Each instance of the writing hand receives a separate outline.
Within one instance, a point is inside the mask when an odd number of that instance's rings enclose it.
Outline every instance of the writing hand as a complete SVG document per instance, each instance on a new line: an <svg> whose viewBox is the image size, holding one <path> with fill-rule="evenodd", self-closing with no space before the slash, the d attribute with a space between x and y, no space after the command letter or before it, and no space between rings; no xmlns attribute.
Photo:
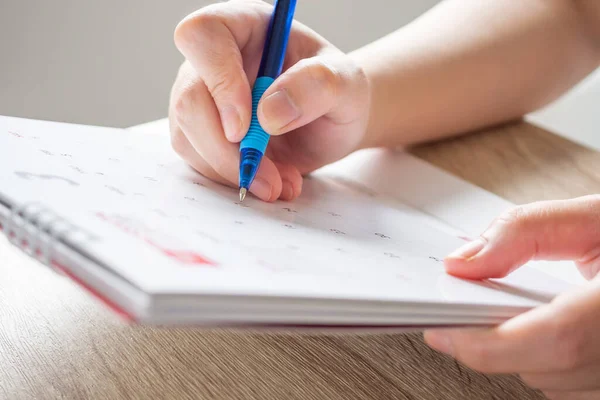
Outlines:
<svg viewBox="0 0 600 400"><path fill-rule="evenodd" d="M182 66L172 89L169 112L172 147L191 166L208 178L233 187L238 185L239 161L239 143L246 134L251 118L251 88L259 67L272 6L262 1L232 1L208 6L186 17L178 26L175 33L175 43L186 59ZM301 194L303 176L320 167L342 158L357 149L362 141L368 121L370 97L368 80L362 69L350 58L314 32L296 21L292 26L282 73L264 94L257 111L260 124L272 137L250 192L268 202L278 199L290 200Z"/></svg>

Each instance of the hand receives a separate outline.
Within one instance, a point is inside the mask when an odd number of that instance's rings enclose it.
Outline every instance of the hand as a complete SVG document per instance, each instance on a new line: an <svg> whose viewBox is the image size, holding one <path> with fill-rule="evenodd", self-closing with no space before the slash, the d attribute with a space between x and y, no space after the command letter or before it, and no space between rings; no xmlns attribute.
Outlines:
<svg viewBox="0 0 600 400"><path fill-rule="evenodd" d="M541 306L518 316L492 329L434 330L425 332L425 340L431 347L450 354L471 368L486 373L518 373L528 385L542 390L551 399L600 399L600 278L593 279L600 269L600 196L596 195L563 201L539 202L517 208L496 220L480 238L447 257L445 261L448 273L461 277L475 279L503 277L531 259L574 260L582 274L591 281L576 291L559 296L548 305Z"/></svg>
<svg viewBox="0 0 600 400"><path fill-rule="evenodd" d="M251 88L257 74L272 6L261 1L231 1L206 7L186 17L175 29L175 43L186 59L181 67L172 91L169 110L170 128L173 148L189 164L206 177L224 184L238 187L239 143L246 133L251 119ZM368 81L363 71L351 59L314 32L298 22L293 22L282 74L263 95L258 107L258 118L261 125L272 137L250 192L264 201L291 200L301 194L303 175L343 157L356 150L360 145L367 126L370 100Z"/></svg>

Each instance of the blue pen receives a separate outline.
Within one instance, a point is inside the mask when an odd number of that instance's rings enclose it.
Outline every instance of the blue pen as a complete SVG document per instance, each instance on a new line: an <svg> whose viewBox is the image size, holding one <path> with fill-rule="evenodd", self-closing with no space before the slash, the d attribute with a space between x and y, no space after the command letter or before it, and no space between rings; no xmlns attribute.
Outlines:
<svg viewBox="0 0 600 400"><path fill-rule="evenodd" d="M268 88L281 73L288 40L296 4L296 0L276 0L266 36L261 62L252 93L252 115L249 130L240 144L240 156L239 189L240 201L243 201L254 179L267 146L270 136L259 124L257 116L257 108L259 101L264 93Z"/></svg>

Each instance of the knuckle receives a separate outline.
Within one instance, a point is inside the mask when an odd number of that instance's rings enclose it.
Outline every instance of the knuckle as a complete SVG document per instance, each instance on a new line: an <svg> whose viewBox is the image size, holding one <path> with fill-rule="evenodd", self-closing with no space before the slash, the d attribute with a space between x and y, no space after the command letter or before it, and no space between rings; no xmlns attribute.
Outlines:
<svg viewBox="0 0 600 400"><path fill-rule="evenodd" d="M543 215L544 210L534 205L529 204L525 205L517 206L505 211L495 219L492 225L511 232L519 232L525 235L531 231L531 229L535 227L537 220L543 219Z"/></svg>
<svg viewBox="0 0 600 400"><path fill-rule="evenodd" d="M174 102L174 112L176 120L180 123L185 119L185 115L192 109L193 97L193 91L191 85L185 85L175 97Z"/></svg>
<svg viewBox="0 0 600 400"><path fill-rule="evenodd" d="M208 34L209 36L216 24L220 24L223 15L222 8L222 4L211 4L189 15L180 22L175 29L174 38L176 44L178 48L185 48L189 46L204 35Z"/></svg>
<svg viewBox="0 0 600 400"><path fill-rule="evenodd" d="M365 89L364 92L368 95L370 92L369 88L370 84L370 82L366 73L364 69L356 65L353 69L353 76L355 76L355 82L357 82L361 87ZM361 98L365 98L368 96L361 96Z"/></svg>
<svg viewBox="0 0 600 400"><path fill-rule="evenodd" d="M200 86L200 81L195 82L191 80L181 85L178 92L175 96L173 104L175 117L178 123L185 126L185 122L188 115L196 110L199 104L199 99L201 87Z"/></svg>
<svg viewBox="0 0 600 400"><path fill-rule="evenodd" d="M312 78L318 82L319 86L324 88L327 94L335 98L338 96L343 80L341 73L324 60L319 59L316 61L311 63L307 69Z"/></svg>
<svg viewBox="0 0 600 400"><path fill-rule="evenodd" d="M173 129L170 136L170 140L171 146L176 153L181 156L186 152L188 144L186 139L183 133L180 129Z"/></svg>
<svg viewBox="0 0 600 400"><path fill-rule="evenodd" d="M219 98L234 90L234 81L226 70L219 70L212 72L211 77L206 79L208 89L214 98Z"/></svg>
<svg viewBox="0 0 600 400"><path fill-rule="evenodd" d="M512 230L520 230L524 229L527 222L528 210L523 206L516 206L504 212L495 220L495 224L501 224Z"/></svg>

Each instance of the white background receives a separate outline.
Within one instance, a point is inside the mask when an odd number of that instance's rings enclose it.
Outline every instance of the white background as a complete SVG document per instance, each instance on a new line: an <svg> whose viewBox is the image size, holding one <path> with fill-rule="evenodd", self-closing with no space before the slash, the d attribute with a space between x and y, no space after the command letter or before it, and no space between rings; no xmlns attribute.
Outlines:
<svg viewBox="0 0 600 400"><path fill-rule="evenodd" d="M182 58L173 45L173 29L185 15L211 2L206 0L102 0L1 0L0 8L0 114L99 125L126 127L166 116L169 90ZM298 0L297 18L320 33L343 50L348 51L365 44L407 23L436 3L438 0L373 0L367 1L345 0ZM595 127L600 126L600 113L595 111L600 105L600 74L596 74L570 94L543 112L534 115L536 122L576 140L600 149L600 138Z"/></svg>

